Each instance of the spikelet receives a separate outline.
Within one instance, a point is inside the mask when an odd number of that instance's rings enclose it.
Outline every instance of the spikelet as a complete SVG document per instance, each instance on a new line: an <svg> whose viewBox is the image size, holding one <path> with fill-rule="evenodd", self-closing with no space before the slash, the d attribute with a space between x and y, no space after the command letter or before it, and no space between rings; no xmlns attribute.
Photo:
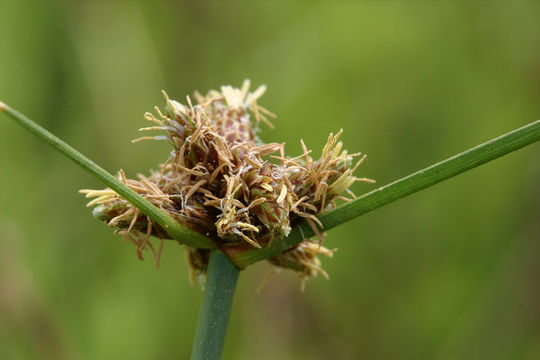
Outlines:
<svg viewBox="0 0 540 360"><path fill-rule="evenodd" d="M323 255L331 258L336 249L331 250L309 241L303 241L291 249L269 259L269 262L276 266L293 270L299 274L302 280L301 288L304 289L304 284L306 279L312 278L320 274L327 279L329 279L329 275L321 268L321 262L318 255Z"/></svg>
<svg viewBox="0 0 540 360"><path fill-rule="evenodd" d="M118 175L121 181L186 226L214 239L218 247L238 249L267 246L276 237L287 237L294 226L305 220L310 224L319 238L316 244L307 239L294 247L268 260L276 266L294 270L304 279L312 277L319 273L327 277L320 265L319 255L331 256L333 251L320 246L324 236L322 226L317 217L334 206L337 199L348 200L342 195L347 192L354 197L349 188L355 181L374 182L368 179L355 177L353 173L366 157L359 154L348 154L339 139L343 131L330 135L319 159L314 159L302 140L303 153L296 157L284 156L284 144L275 143L265 144L257 136L260 121L272 127L267 117L276 117L257 102L267 88L262 86L250 93L250 83L247 79L239 89L224 85L219 91L212 90L205 97L195 92L195 106L189 96L185 105L172 99L164 92L166 105L163 111L156 107L153 113L146 113L143 117L153 125L139 129L143 132L161 131L160 135L144 136L133 141L165 140L174 148L167 160L148 176L139 175L138 180L128 179L121 169ZM141 259L143 249L153 251L158 262L161 247L156 251L150 240L150 235L162 239L167 238L166 232L111 189L99 190L80 190L89 198L94 198L88 205L95 206L94 216L115 228L124 240L134 243ZM208 259L208 250L186 247L186 257L191 269L191 279L205 275Z"/></svg>

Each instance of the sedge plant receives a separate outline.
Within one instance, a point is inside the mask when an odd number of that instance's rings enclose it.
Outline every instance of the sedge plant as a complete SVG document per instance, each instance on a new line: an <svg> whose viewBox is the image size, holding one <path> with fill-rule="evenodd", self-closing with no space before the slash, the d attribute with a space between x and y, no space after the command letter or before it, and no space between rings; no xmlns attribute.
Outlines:
<svg viewBox="0 0 540 360"><path fill-rule="evenodd" d="M373 184L373 180L353 175L367 155L358 153L348 154L339 140L341 132L331 133L320 157L315 159L302 141L302 153L292 157L285 155L284 143L264 144L258 135L261 126L273 126L268 119L274 115L257 103L266 89L263 85L250 93L248 80L239 89L227 85L203 95L195 93L195 106L188 96L186 105L171 99L164 92L166 107L144 115L153 125L140 131L160 131L158 135L144 136L133 141L152 140L166 140L174 148L165 161L147 176L140 175L138 179L128 179L122 169L114 176L24 115L0 101L0 109L20 125L49 144L101 181L108 188L101 190L81 190L90 200L94 217L107 223L126 241L133 242L138 256L142 259L144 250L152 252L158 265L164 240L174 240L185 246L192 280L199 279L205 288L192 353L192 359L220 359L223 350L230 311L239 274L247 266L266 259L276 267L293 270L300 275L302 282L319 274L326 276L319 259L319 255L332 256L334 251L323 246L325 232L343 223L540 140L540 120L531 123L358 197L348 189L356 181Z"/></svg>

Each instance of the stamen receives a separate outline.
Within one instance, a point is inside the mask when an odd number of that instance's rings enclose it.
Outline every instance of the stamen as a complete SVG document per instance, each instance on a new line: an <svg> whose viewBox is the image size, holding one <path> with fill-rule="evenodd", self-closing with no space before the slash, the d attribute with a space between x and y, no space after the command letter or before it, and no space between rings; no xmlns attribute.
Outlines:
<svg viewBox="0 0 540 360"><path fill-rule="evenodd" d="M276 201L278 202L276 203L280 203L284 201L287 194L287 188L285 184L283 184L281 190L280 194Z"/></svg>
<svg viewBox="0 0 540 360"><path fill-rule="evenodd" d="M188 192L185 197L185 201L187 202L190 197L196 192L199 187L205 183L206 183L206 180L203 179L199 181L194 185L192 186Z"/></svg>

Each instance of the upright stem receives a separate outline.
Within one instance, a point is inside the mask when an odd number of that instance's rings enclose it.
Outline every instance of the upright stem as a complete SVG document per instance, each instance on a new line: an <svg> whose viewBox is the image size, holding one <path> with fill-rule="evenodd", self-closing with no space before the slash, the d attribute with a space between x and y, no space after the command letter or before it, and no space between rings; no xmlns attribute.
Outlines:
<svg viewBox="0 0 540 360"><path fill-rule="evenodd" d="M211 250L204 296L200 311L192 354L192 360L220 360L227 331L228 321L235 290L240 270L233 264L231 260L217 249Z"/></svg>

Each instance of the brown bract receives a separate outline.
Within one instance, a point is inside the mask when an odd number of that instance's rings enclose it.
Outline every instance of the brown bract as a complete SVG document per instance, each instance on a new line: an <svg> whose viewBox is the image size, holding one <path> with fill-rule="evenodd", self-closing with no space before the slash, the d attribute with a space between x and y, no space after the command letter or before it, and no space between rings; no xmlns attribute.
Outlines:
<svg viewBox="0 0 540 360"><path fill-rule="evenodd" d="M127 178L122 170L118 176L122 182L185 225L213 239L218 247L265 247L276 237L286 237L294 226L306 220L318 236L317 245L309 239L269 260L276 266L295 270L304 278L326 273L321 269L318 254L330 256L333 252L321 246L323 240L322 227L317 216L334 207L336 199L349 200L344 194L355 197L349 188L355 181L374 182L368 179L355 177L353 173L366 157L358 154L348 154L339 141L342 131L330 135L319 159L314 159L302 140L303 153L295 157L285 156L284 143L263 143L258 137L260 122L272 127L268 117L276 117L257 103L267 88L261 86L253 92L249 91L250 84L247 79L239 89L224 85L219 91L212 90L205 96L195 93L196 105L187 97L186 105L170 99L165 92L166 106L164 112L156 107L154 114L146 113L144 118L154 124L139 131L162 131L160 135L142 137L133 141L152 140L166 140L174 147L167 160L147 176L139 175L137 180ZM164 231L111 189L99 190L81 190L89 197L94 197L89 206L97 205L93 215L106 222L127 240L135 243L140 259L144 249L151 249L158 260L161 247L157 250L151 244L150 237L167 238ZM187 247L186 252L193 276L205 274L208 258L207 250Z"/></svg>

